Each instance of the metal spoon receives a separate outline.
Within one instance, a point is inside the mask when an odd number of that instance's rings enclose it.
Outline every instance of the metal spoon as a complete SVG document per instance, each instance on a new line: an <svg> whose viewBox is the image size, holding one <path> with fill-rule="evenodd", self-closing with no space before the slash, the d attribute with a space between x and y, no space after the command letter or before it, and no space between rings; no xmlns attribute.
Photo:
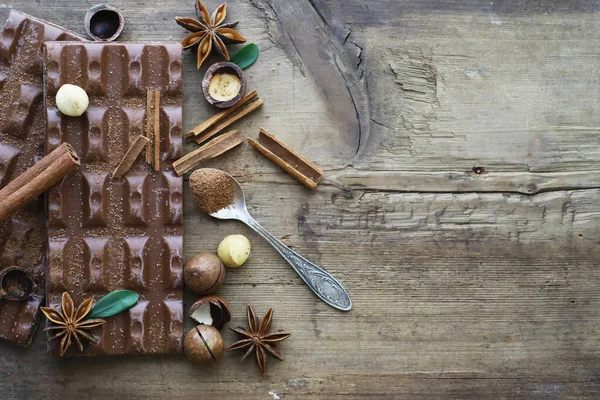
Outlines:
<svg viewBox="0 0 600 400"><path fill-rule="evenodd" d="M238 220L246 224L270 243L275 249L293 268L313 292L326 303L339 310L348 311L352 308L352 303L350 298L343 286L331 275L319 267L289 248L260 225L251 217L247 210L244 193L240 185L233 177L229 175L236 185L234 200L230 206L208 215L210 215L215 218L222 219L231 219Z"/></svg>

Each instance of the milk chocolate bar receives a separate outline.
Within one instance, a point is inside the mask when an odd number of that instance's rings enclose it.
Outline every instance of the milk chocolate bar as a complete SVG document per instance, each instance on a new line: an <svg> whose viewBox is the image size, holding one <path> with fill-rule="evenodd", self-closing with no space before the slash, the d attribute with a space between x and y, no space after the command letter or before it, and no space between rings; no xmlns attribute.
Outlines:
<svg viewBox="0 0 600 400"><path fill-rule="evenodd" d="M0 38L0 188L24 172L42 158L44 145L44 113L42 109L43 74L42 46L45 41L67 40L72 41L85 39L61 27L13 10L10 14ZM43 301L45 293L45 265L44 256L47 245L43 199L39 199L18 212L14 217L0 225L0 271L12 266L19 266L28 272L33 278L36 284L35 293L26 301L15 301L0 299L0 338L25 347L30 345L37 326L40 305Z"/></svg>
<svg viewBox="0 0 600 400"><path fill-rule="evenodd" d="M106 324L91 331L98 344L86 344L82 354L74 344L67 355L163 354L180 352L182 347L183 325L182 269L183 265L183 180L174 173L171 164L182 154L182 48L180 44L86 43L47 42L45 46L45 73L46 153L63 142L70 142L82 159L82 168L66 177L60 186L48 192L48 207L49 264L47 282L47 305L59 310L62 291L68 291L76 305L92 296L97 300L113 290L128 289L140 293L140 301L130 310L106 319ZM160 143L158 154L160 170L156 171L142 157L138 157L122 178L113 178L112 174L135 139L146 134L147 118L160 122L153 141ZM56 109L55 96L59 88L66 83L81 86L89 94L90 106L81 117L66 117ZM159 92L158 108L147 112L147 91ZM49 341L48 354L58 355L59 340Z"/></svg>

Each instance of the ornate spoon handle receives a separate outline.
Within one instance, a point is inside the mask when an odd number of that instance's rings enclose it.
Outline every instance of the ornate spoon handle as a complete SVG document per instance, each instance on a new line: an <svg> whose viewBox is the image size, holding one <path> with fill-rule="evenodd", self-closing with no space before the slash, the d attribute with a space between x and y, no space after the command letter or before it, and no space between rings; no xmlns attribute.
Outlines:
<svg viewBox="0 0 600 400"><path fill-rule="evenodd" d="M280 241L248 215L249 217L241 220L245 223L271 244L277 251L294 269L314 293L326 303L335 308L344 311L349 311L352 307L352 303L346 291L340 283L331 275L319 267L289 248Z"/></svg>

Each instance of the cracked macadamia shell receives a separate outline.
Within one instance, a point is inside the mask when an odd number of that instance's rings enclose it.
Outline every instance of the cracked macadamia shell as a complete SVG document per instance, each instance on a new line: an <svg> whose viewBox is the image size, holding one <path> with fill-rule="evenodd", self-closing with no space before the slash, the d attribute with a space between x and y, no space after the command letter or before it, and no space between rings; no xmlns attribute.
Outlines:
<svg viewBox="0 0 600 400"><path fill-rule="evenodd" d="M36 289L36 285L30 275L23 268L16 266L13 266L0 270L0 299L19 301L27 300Z"/></svg>
<svg viewBox="0 0 600 400"><path fill-rule="evenodd" d="M230 62L219 62L212 65L206 72L202 82L202 88L204 96L208 102L219 108L227 108L232 106L239 102L244 95L246 90L246 80L244 72L235 64ZM228 96L224 98L218 97L212 95L220 91L217 88L216 92L211 86L220 86L221 83L231 84L235 82L234 88L237 90L233 97ZM226 77L228 79L219 79Z"/></svg>
<svg viewBox="0 0 600 400"><path fill-rule="evenodd" d="M204 296L196 301L190 308L189 312L190 318L198 324L202 324L211 325L220 330L231 318L231 312L228 303L222 298L218 296Z"/></svg>
<svg viewBox="0 0 600 400"><path fill-rule="evenodd" d="M186 287L191 291L198 295L202 295L214 293L220 288L225 278L225 269L223 264L219 258L215 254L207 253L200 253L189 259L184 268L184 278Z"/></svg>
<svg viewBox="0 0 600 400"><path fill-rule="evenodd" d="M202 365L213 365L223 357L224 349L224 344L221 335L217 329L212 326L206 325L198 325L188 333L184 340L184 352L187 358L194 363Z"/></svg>

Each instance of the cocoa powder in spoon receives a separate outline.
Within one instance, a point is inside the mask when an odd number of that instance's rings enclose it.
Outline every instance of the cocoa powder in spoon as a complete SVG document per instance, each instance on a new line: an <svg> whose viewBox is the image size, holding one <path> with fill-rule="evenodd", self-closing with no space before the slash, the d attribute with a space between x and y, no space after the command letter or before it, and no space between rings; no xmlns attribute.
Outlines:
<svg viewBox="0 0 600 400"><path fill-rule="evenodd" d="M235 183L231 177L222 171L216 169L206 168L196 170L192 173L189 179L189 185L197 206L205 212L211 214L225 208L233 203L235 191Z"/></svg>

